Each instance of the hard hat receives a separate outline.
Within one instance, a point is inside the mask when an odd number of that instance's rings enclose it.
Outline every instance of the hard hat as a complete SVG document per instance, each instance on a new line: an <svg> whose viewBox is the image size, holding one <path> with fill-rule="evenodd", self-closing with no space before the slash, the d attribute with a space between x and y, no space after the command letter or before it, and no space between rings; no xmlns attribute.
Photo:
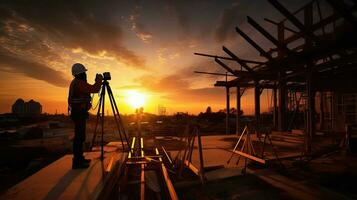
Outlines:
<svg viewBox="0 0 357 200"><path fill-rule="evenodd" d="M72 75L74 76L87 71L87 70L84 66L83 64L79 63L75 63L74 65L73 63L72 70Z"/></svg>

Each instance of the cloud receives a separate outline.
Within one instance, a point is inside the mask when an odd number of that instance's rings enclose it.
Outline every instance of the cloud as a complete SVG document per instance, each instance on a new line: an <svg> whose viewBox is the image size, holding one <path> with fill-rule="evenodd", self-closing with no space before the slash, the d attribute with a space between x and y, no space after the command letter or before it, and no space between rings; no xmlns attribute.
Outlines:
<svg viewBox="0 0 357 200"><path fill-rule="evenodd" d="M169 93L176 92L176 91L188 88L190 85L188 81L184 79L184 77L178 74L171 74L173 75L168 75L164 77L160 78L156 77L157 76L147 75L143 76L136 79L136 82L142 86L152 91L156 92Z"/></svg>
<svg viewBox="0 0 357 200"><path fill-rule="evenodd" d="M132 13L129 17L129 19L131 23L131 29L135 32L137 37L143 41L145 43L149 43L152 41L153 37L152 33L148 31L146 26L142 23L140 21L141 16L141 12L142 8L139 6L135 6Z"/></svg>
<svg viewBox="0 0 357 200"><path fill-rule="evenodd" d="M172 93L166 96L166 98L180 102L196 102L200 104L203 103L212 103L216 104L218 102L223 102L225 98L225 92L226 91L221 88L213 87L205 87L207 88L189 89L182 90L176 93Z"/></svg>
<svg viewBox="0 0 357 200"><path fill-rule="evenodd" d="M13 73L21 73L32 78L44 81L58 87L67 87L70 81L64 73L53 69L50 67L40 63L35 62L11 55L7 55L4 53L0 51L0 70Z"/></svg>
<svg viewBox="0 0 357 200"><path fill-rule="evenodd" d="M217 42L222 42L233 35L234 35L235 31L234 32L234 27L243 22L245 18L244 19L245 14L242 13L243 9L242 9L240 4L238 3L234 3L230 8L226 8L221 14L219 22L215 30L215 38Z"/></svg>
<svg viewBox="0 0 357 200"><path fill-rule="evenodd" d="M186 12L188 4L190 4L193 2L191 1L180 1L170 0L166 0L167 5L166 5L169 12L173 14L177 17L178 23L185 33L189 32L190 25L189 21L190 21L187 13Z"/></svg>
<svg viewBox="0 0 357 200"><path fill-rule="evenodd" d="M118 61L135 68L145 68L145 60L141 57L122 45L123 36L122 31L116 20L114 15L115 9L118 5L117 1L112 1L104 3L97 1L71 1L67 0L61 1L54 1L41 0L33 2L21 1L8 1L0 6L4 14L1 19L2 23L5 21L12 20L16 23L21 24L25 24L34 28L37 32L41 32L47 35L50 40L67 48L73 49L80 48L91 54L98 54L104 52L109 56L115 57ZM41 41L40 37L37 41Z"/></svg>

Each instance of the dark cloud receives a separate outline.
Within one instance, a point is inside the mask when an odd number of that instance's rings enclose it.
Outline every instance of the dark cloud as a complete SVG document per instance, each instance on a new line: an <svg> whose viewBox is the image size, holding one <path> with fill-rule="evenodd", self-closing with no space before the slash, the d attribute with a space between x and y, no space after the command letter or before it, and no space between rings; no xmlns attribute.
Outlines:
<svg viewBox="0 0 357 200"><path fill-rule="evenodd" d="M6 1L0 6L2 11L5 10L1 19L3 22L10 19L13 20L23 19L23 21L17 21L17 23L26 23L38 31L47 34L51 40L67 48L80 48L92 54L96 54L104 52L108 55L114 57L119 61L136 68L144 68L145 64L144 59L122 45L123 38L121 29L116 21L115 10L119 6L116 0L108 2L94 1L71 1L67 0L61 1L55 1L41 0L32 2L19 0L15 1Z"/></svg>
<svg viewBox="0 0 357 200"><path fill-rule="evenodd" d="M65 75L65 74L59 71L57 71L43 64L10 55L8 55L2 51L0 51L0 70L7 72L16 73L20 73L32 78L44 81L56 86L60 87L64 87L68 86L70 80Z"/></svg>
<svg viewBox="0 0 357 200"><path fill-rule="evenodd" d="M242 6L238 3L234 3L230 8L226 8L222 13L220 17L219 23L215 31L215 38L217 42L222 42L226 40L227 38L235 33L234 28L236 26L244 21L245 14L242 13L243 9L241 8Z"/></svg>
<svg viewBox="0 0 357 200"><path fill-rule="evenodd" d="M148 29L145 24L140 21L142 9L143 8L139 6L135 6L133 10L131 16L130 14L129 19L131 23L131 28L136 34L139 39L146 43L150 43L153 38L153 36L152 34Z"/></svg>
<svg viewBox="0 0 357 200"><path fill-rule="evenodd" d="M190 21L188 10L190 9L193 2L194 1L183 0L185 1L167 0L166 1L166 6L168 13L175 16L179 25L181 29L184 34L189 34L191 26Z"/></svg>

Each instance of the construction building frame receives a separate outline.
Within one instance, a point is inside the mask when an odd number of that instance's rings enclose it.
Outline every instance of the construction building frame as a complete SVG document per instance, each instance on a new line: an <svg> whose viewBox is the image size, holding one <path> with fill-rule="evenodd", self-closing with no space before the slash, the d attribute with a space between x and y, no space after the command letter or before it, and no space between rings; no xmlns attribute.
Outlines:
<svg viewBox="0 0 357 200"><path fill-rule="evenodd" d="M320 119L320 130L326 122L325 108L327 99L336 99L339 95L357 93L356 81L357 71L357 57L356 53L357 41L357 20L354 14L357 7L357 1L353 0L349 2L337 0L312 0L294 12L290 11L277 0L267 0L285 18L278 22L265 18L266 22L276 26L276 37L252 18L247 15L247 22L265 39L271 42L275 46L268 50L264 49L239 27L235 27L237 34L241 37L257 51L264 61L255 61L242 58L225 46L221 47L226 56L220 56L201 53L195 53L195 55L214 58L215 62L226 70L235 79L228 81L217 81L214 85L218 87L224 87L226 91L227 112L226 131L229 131L229 122L228 118L230 107L230 88L236 88L237 106L236 127L237 133L242 127L239 116L241 105L242 90L252 88L254 89L254 99L255 129L259 132L261 119L260 102L260 97L263 90L272 90L273 106L273 129L281 131L286 131L292 127L288 119L287 113L292 110L299 109L299 102L303 97L305 104L305 125L304 130L305 146L304 151L306 155L312 154L312 143L316 130L316 121ZM322 14L321 3L327 4L333 11L325 18ZM234 69L226 64L224 60L234 61L241 66L240 69ZM337 118L333 114L332 105L328 110L331 123ZM316 102L320 105L319 117L317 117ZM294 102L288 99L295 96ZM332 124L329 129L333 128Z"/></svg>

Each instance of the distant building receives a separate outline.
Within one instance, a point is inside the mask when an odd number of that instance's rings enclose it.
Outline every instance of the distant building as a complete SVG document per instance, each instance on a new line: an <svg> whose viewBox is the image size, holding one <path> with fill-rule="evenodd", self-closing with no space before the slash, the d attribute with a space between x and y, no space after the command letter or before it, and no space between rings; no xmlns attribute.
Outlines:
<svg viewBox="0 0 357 200"><path fill-rule="evenodd" d="M24 115L25 111L25 102L24 100L20 98L19 100L18 98L12 106L12 113L16 115Z"/></svg>
<svg viewBox="0 0 357 200"><path fill-rule="evenodd" d="M31 99L30 101L26 102L22 99L20 98L19 100L18 98L12 106L12 113L18 116L25 116L40 115L42 112L42 105L38 102L35 101Z"/></svg>

